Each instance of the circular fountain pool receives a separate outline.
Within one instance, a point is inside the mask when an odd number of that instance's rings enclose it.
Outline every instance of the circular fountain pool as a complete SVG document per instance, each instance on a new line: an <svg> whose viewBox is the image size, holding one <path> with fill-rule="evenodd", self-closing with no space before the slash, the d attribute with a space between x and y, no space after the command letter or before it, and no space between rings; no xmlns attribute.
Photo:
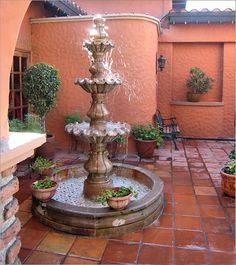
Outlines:
<svg viewBox="0 0 236 265"><path fill-rule="evenodd" d="M152 222L161 215L163 208L163 183L157 175L146 169L129 165L119 164L114 164L111 177L114 186L118 185L131 186L139 192L138 198L131 201L127 208L121 211L117 211L93 201L84 198L82 192L84 180L87 174L82 165L75 165L60 167L55 174L55 178L59 183L59 187L53 199L46 203L42 203L33 197L33 213L44 223L58 230L70 233L89 236L104 237L115 236L123 234L130 231L141 229Z"/></svg>

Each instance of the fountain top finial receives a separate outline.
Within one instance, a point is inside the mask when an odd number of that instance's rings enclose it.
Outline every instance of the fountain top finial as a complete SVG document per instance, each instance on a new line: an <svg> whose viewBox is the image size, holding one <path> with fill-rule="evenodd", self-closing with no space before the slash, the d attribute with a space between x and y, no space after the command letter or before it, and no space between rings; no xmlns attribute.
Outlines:
<svg viewBox="0 0 236 265"><path fill-rule="evenodd" d="M105 21L107 20L100 15L96 15L93 19L93 24L94 22L93 28L90 32L90 40L92 41L99 42L107 39L108 37L108 33L106 31L107 27L105 25Z"/></svg>

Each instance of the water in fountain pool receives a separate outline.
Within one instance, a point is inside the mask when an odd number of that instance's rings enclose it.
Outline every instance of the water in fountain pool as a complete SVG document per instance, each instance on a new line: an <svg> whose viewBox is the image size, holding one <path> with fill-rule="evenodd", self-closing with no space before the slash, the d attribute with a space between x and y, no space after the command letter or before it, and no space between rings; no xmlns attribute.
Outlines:
<svg viewBox="0 0 236 265"><path fill-rule="evenodd" d="M95 201L93 201L86 199L83 195L83 190L84 182L86 178L86 176L82 176L78 178L74 177L60 182L56 193L53 198L53 199L62 203L64 203L80 207L87 207L98 208L107 207L105 204L105 206ZM116 187L124 186L126 187L130 186L139 193L137 199L138 200L144 197L150 190L147 186L133 179L125 177L119 176L113 173L110 177L111 178L113 182L113 186ZM130 199L132 200L136 200L135 198Z"/></svg>

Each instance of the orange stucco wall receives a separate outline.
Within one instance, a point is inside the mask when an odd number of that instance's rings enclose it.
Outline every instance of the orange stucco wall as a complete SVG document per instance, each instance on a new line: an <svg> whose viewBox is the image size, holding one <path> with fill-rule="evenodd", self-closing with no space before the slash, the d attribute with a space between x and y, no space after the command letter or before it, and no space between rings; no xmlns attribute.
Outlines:
<svg viewBox="0 0 236 265"><path fill-rule="evenodd" d="M135 19L133 16L132 19L126 18L107 19L107 23L110 37L114 42L116 47L112 52L113 64L112 66L113 72L118 73L123 81L123 84L107 95L107 105L110 112L110 118L115 121L123 121L132 124L139 122L144 122L151 120L156 108L156 73L155 69L156 55L158 47L158 34L157 25L153 22L142 19ZM64 116L67 114L79 109L82 116L86 115L90 105L90 95L79 87L74 85L75 78L80 77L86 77L90 76L87 52L82 49L82 43L88 36L88 32L92 25L92 20L86 21L81 20L75 21L67 21L59 22L36 23L32 24L32 38L33 60L35 62L43 61L53 64L59 69L62 81L62 85L58 95L57 106L47 115L47 128L55 134L57 142L64 147L68 147L69 143L69 137L64 131Z"/></svg>
<svg viewBox="0 0 236 265"><path fill-rule="evenodd" d="M103 14L108 13L106 14L113 13L143 13L152 15L160 18L161 17L170 10L172 9L172 0L131 0L133 1L125 0L121 0L117 1L111 0L76 0L77 4L84 10L89 14L95 14L99 13Z"/></svg>
<svg viewBox="0 0 236 265"><path fill-rule="evenodd" d="M167 65L164 71L159 74L159 78L157 98L157 106L165 116L176 116L182 132L183 136L204 137L232 137L234 134L234 129L235 73L235 47L234 43L235 29L234 25L230 24L208 24L198 25L188 24L186 25L175 25L168 29L164 30L160 38L159 48L161 53L167 57ZM210 103L204 106L194 103L190 105L186 105L186 81L191 67L199 67L215 80L212 89L208 93L203 95L202 101ZM182 103L175 103L180 100Z"/></svg>
<svg viewBox="0 0 236 265"><path fill-rule="evenodd" d="M9 78L12 61L13 56L20 27L22 21L26 11L30 3L30 0L20 0L22 1L14 0L9 1L7 0L1 0L0 3L0 65L0 139L4 139L8 138L8 131L9 133L8 124L8 107L9 85Z"/></svg>

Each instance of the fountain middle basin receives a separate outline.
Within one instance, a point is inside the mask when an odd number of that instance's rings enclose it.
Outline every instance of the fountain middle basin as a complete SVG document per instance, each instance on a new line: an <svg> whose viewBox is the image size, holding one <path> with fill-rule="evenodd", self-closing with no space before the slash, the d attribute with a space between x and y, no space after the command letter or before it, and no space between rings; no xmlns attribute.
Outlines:
<svg viewBox="0 0 236 265"><path fill-rule="evenodd" d="M163 182L157 175L150 171L136 166L114 163L111 174L115 174L130 179L131 182L137 182L148 188L146 194L142 194L141 198L134 200L128 205L126 209L119 211L114 210L108 207L94 207L92 201L90 206L78 206L69 200L66 202L60 202L60 194L56 194L53 199L46 203L42 203L33 197L33 213L39 218L41 222L58 230L74 234L97 237L112 237L124 234L130 231L134 231L142 228L150 224L161 215L163 208ZM72 165L70 166L65 166L58 169L55 175L56 180L64 182L83 177L86 173L82 165ZM68 187L67 193L70 197L70 191Z"/></svg>

